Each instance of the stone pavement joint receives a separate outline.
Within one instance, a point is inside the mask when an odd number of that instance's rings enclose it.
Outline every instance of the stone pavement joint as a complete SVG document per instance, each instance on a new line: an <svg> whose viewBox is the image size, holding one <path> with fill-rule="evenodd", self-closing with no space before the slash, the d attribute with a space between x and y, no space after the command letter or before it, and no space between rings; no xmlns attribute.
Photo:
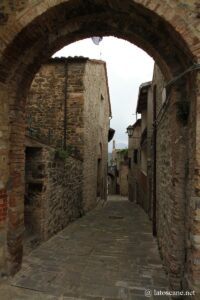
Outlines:
<svg viewBox="0 0 200 300"><path fill-rule="evenodd" d="M74 299L87 300L110 300L119 299L126 300L157 299L160 297L145 297L145 289L150 290L168 290L168 283L159 254L156 241L153 237L151 231L151 224L143 210L135 204L129 202L123 198L115 197L114 200L109 201L105 206L94 210L84 217L73 223L33 251L29 255L24 258L22 269L9 282L5 283L0 286L0 300L22 300L27 299L36 300L53 300L57 299L70 300ZM163 295L162 300L169 299Z"/></svg>

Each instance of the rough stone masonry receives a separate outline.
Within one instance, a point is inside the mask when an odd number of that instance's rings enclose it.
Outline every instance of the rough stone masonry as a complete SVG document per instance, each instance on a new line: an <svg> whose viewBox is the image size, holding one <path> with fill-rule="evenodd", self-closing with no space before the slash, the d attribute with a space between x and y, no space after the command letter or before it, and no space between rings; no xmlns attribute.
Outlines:
<svg viewBox="0 0 200 300"><path fill-rule="evenodd" d="M5 266L6 271L12 273L16 272L20 266L22 251L22 241L24 217L23 209L24 181L24 165L25 109L27 94L31 83L41 64L54 53L63 46L87 37L112 35L126 40L137 45L154 58L164 76L166 84L170 87L170 104L167 111L164 126L160 125L160 135L167 138L167 152L166 156L170 155L171 166L166 185L164 173L160 173L162 184L159 190L165 198L165 223L159 223L158 234L161 229L167 238L166 242L159 245L173 288L181 288L186 285L199 292L200 280L200 223L199 219L200 185L200 136L199 132L200 108L200 78L198 64L200 60L200 7L198 1L174 0L129 0L119 1L111 0L79 1L75 0L33 1L9 1L3 0L0 7L0 132L1 139L0 154L1 236L1 261ZM190 111L187 126L177 120L177 107L182 105L176 103L185 99L189 102ZM160 158L160 169L164 169L165 162ZM166 127L170 133L170 137L166 136ZM183 233L182 223L186 224L186 228ZM162 207L162 198L158 199ZM157 147L164 152L164 147ZM168 184L172 193L168 192ZM181 259L183 266L179 268Z"/></svg>
<svg viewBox="0 0 200 300"><path fill-rule="evenodd" d="M45 240L63 228L71 221L83 215L97 204L97 188L100 193L98 198L106 200L107 151L110 109L110 103L105 62L96 61L81 57L76 58L60 58L52 59L42 67L33 80L27 101L26 118L27 149L26 154L26 194L27 202L25 206L25 226L39 235L40 239Z"/></svg>

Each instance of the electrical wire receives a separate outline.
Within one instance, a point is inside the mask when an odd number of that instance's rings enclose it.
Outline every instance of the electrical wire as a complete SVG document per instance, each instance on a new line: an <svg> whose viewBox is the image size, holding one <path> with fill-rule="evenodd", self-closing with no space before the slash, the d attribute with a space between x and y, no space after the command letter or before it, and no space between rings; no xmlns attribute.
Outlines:
<svg viewBox="0 0 200 300"><path fill-rule="evenodd" d="M200 64L198 63L193 65L177 76L175 77L171 80L165 85L165 88L167 88L171 86L184 76L189 73L200 69ZM155 122L157 124L154 124L158 127L165 113L169 103L170 97L170 95L169 95L166 100L165 102L161 107L156 117ZM161 115L161 117L159 116ZM160 117L160 120L159 118Z"/></svg>
<svg viewBox="0 0 200 300"><path fill-rule="evenodd" d="M200 69L200 64L198 63L199 64L195 64L190 67L183 72L177 76L175 77L166 84L165 87L166 88L172 85L178 80L184 76L188 73L193 71L198 70Z"/></svg>

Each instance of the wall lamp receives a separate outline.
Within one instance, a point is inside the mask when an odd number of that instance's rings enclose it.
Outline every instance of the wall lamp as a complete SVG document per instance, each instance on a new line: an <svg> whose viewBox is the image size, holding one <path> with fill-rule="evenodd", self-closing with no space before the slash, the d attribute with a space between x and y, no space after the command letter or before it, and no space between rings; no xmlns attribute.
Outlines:
<svg viewBox="0 0 200 300"><path fill-rule="evenodd" d="M125 133L127 133L129 138L133 136L133 126L131 125L130 124L127 128L127 132Z"/></svg>

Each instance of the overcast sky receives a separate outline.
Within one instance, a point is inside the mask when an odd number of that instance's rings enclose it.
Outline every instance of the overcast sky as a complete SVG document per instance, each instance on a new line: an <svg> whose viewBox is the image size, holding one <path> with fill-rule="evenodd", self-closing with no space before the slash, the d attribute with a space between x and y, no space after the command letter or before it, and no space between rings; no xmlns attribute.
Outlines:
<svg viewBox="0 0 200 300"><path fill-rule="evenodd" d="M128 139L127 138L126 129L129 125L134 123L136 118L135 113L138 94L138 89L141 83L152 80L153 66L154 62L153 59L142 50L134 45L126 41L112 37L105 37L98 46L93 43L91 39L87 39L71 44L58 52L53 56L83 56L91 58L104 60L107 64L107 68L110 94L112 110L112 118L110 126L116 130L114 139L116 140L116 146L121 148L127 146ZM109 152L111 149L111 145L109 145Z"/></svg>

